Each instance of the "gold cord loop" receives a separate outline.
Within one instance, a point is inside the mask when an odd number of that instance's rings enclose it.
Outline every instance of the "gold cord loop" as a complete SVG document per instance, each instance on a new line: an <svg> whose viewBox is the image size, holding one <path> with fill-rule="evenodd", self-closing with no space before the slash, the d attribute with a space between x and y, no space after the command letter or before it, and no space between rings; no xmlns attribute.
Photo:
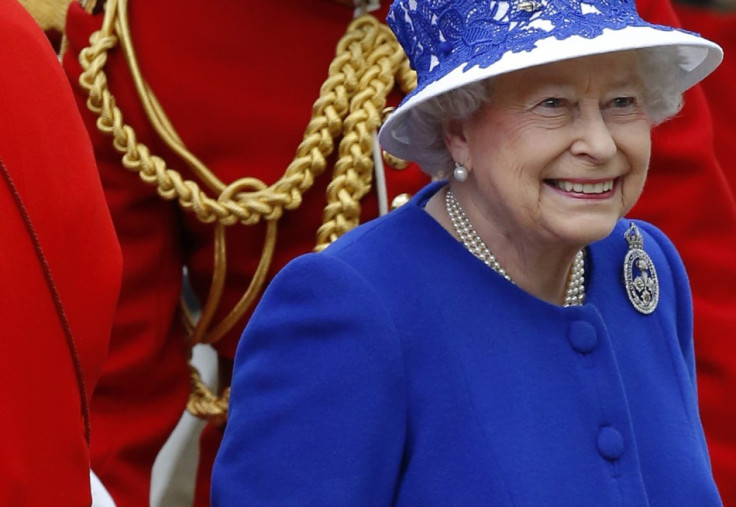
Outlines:
<svg viewBox="0 0 736 507"><path fill-rule="evenodd" d="M90 46L80 52L79 61L83 70L78 82L88 93L87 107L98 116L97 128L111 138L114 148L122 154L122 165L156 188L161 197L177 201L183 209L191 211L201 222L214 224L214 270L209 292L198 321L190 325L189 344L214 343L229 331L253 304L265 281L275 248L278 222L284 211L299 208L304 193L325 170L337 138L342 136L332 181L328 186L324 222L317 232L316 250L320 250L359 223L360 200L370 189L373 167L372 153L373 137L381 121L381 113L396 79L405 92L416 86L416 76L390 30L369 14L353 20L338 45L326 79L312 108L312 115L294 158L278 181L269 186L257 178L245 177L226 185L186 148L141 73L130 35L127 11L128 0L107 0L102 28L90 36ZM127 124L109 89L105 69L108 53L119 44L122 48L142 105L151 124L159 136L205 186L184 177L137 140L135 130ZM212 323L225 286L226 262L225 227L237 224L254 225L262 220L266 222L266 232L260 262L247 290L227 316L220 323ZM190 400L186 408L192 413L217 425L226 420L228 390L218 397L202 381L197 371L192 367Z"/></svg>
<svg viewBox="0 0 736 507"><path fill-rule="evenodd" d="M215 395L209 387L204 383L198 370L190 365L190 396L186 407L189 412L194 415L204 419L217 426L223 426L227 419L227 414L230 392L230 388L226 387L220 396Z"/></svg>

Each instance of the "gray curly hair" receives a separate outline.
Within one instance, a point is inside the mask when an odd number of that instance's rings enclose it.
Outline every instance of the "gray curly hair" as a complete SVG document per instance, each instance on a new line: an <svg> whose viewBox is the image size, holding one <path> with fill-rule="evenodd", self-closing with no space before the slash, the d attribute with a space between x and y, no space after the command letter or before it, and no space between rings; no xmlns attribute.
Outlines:
<svg viewBox="0 0 736 507"><path fill-rule="evenodd" d="M488 80L473 83L429 99L408 112L408 121L412 126L416 152L421 154L415 161L431 176L441 178L447 177L454 167L454 162L445 144L445 126L452 121L463 121L472 117L485 104L489 101L493 91L494 77ZM646 48L636 50L640 75L645 87L644 106L648 116L653 125L659 124L678 113L682 106L682 94L680 90L678 69L681 59L675 48Z"/></svg>

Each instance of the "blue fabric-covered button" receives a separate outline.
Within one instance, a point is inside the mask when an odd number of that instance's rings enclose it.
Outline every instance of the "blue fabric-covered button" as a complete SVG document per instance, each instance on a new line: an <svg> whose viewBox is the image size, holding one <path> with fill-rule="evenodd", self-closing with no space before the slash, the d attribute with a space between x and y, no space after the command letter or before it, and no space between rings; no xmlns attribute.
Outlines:
<svg viewBox="0 0 736 507"><path fill-rule="evenodd" d="M610 460L614 460L620 457L624 451L624 443L622 435L614 428L610 426L605 426L600 429L598 434L597 445L599 453L605 458Z"/></svg>
<svg viewBox="0 0 736 507"><path fill-rule="evenodd" d="M576 321L571 323L568 336L569 341L572 347L577 351L584 354L590 353L595 349L598 340L595 328L590 323L583 321Z"/></svg>

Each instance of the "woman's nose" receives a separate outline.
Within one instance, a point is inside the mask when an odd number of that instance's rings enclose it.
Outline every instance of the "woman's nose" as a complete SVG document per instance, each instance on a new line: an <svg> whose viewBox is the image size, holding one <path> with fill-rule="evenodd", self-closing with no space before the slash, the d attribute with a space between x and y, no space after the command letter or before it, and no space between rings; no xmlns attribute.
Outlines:
<svg viewBox="0 0 736 507"><path fill-rule="evenodd" d="M575 121L575 137L570 149L574 155L582 156L586 156L596 161L604 161L614 156L617 151L617 146L609 127L606 123L600 108L596 107L589 107L581 111L578 117Z"/></svg>

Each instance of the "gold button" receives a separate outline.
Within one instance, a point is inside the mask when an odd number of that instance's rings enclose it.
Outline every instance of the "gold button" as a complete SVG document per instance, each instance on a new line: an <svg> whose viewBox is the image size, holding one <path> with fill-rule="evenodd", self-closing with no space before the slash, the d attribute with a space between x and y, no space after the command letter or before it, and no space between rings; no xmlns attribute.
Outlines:
<svg viewBox="0 0 736 507"><path fill-rule="evenodd" d="M384 150L383 149L382 154L384 162L389 165L392 169L398 170L402 170L409 166L409 162L394 156Z"/></svg>
<svg viewBox="0 0 736 507"><path fill-rule="evenodd" d="M412 198L411 194L407 193L403 193L398 195L392 200L391 205L392 210L396 209L405 204Z"/></svg>

